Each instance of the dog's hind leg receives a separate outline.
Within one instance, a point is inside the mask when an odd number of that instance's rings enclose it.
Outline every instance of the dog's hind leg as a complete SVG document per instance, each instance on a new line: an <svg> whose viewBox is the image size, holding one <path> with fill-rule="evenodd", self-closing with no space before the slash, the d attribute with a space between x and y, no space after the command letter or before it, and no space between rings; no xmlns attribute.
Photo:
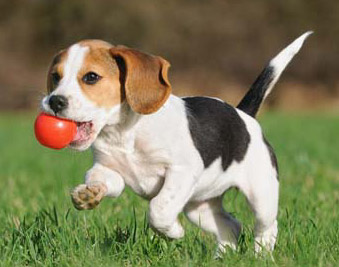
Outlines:
<svg viewBox="0 0 339 267"><path fill-rule="evenodd" d="M217 198L201 202L196 202L188 203L185 208L185 213L188 219L193 223L200 227L204 230L212 233L216 236L219 245L218 252L224 252L227 246L236 249L239 234L241 230L241 226L239 222L228 213L224 209L222 205L222 197Z"/></svg>
<svg viewBox="0 0 339 267"><path fill-rule="evenodd" d="M266 175L266 177L249 177L253 182L249 184L246 188L241 188L241 191L245 194L252 209L254 213L256 219L255 230L255 250L257 253L262 251L263 249L269 251L273 251L276 242L278 231L277 219L278 207L279 183L276 175Z"/></svg>
<svg viewBox="0 0 339 267"><path fill-rule="evenodd" d="M279 183L276 177L270 177L269 182L256 192L254 189L254 194L256 195L250 202L256 217L255 234L255 251L260 252L263 248L269 251L273 251L276 242L278 231L277 216L278 208Z"/></svg>

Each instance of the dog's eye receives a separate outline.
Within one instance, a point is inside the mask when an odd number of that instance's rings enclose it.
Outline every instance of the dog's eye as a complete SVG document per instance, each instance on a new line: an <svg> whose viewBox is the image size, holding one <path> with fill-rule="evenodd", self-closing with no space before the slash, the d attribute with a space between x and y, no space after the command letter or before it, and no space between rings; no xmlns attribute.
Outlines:
<svg viewBox="0 0 339 267"><path fill-rule="evenodd" d="M56 72L51 74L52 76L52 82L54 86L58 85L59 81L61 80L61 76Z"/></svg>
<svg viewBox="0 0 339 267"><path fill-rule="evenodd" d="M99 81L102 77L97 74L93 72L89 72L83 76L82 81L87 84L90 85L92 85Z"/></svg>

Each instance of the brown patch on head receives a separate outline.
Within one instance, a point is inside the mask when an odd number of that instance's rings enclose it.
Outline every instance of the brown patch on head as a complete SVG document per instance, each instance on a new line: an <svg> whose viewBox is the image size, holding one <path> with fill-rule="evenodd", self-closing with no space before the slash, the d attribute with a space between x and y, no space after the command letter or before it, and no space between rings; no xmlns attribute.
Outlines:
<svg viewBox="0 0 339 267"><path fill-rule="evenodd" d="M80 46L89 47L77 76L77 80L85 96L95 104L100 107L110 108L122 102L126 99L131 108L136 112L143 114L148 114L157 111L167 100L171 92L171 86L168 77L168 71L170 64L163 58L146 54L136 50L121 46L115 47L108 43L100 40L85 40L78 43ZM65 60L67 56L67 49L57 54L53 61L49 70L48 79L48 92L53 91L57 85L53 80L53 74L57 73L62 79L64 68ZM84 80L85 75L92 72L100 76L100 79L91 84Z"/></svg>
<svg viewBox="0 0 339 267"><path fill-rule="evenodd" d="M47 78L47 92L50 93L56 88L57 84L56 85L53 81L52 75L54 74L58 74L61 78L63 75L64 63L67 53L67 51L66 50L62 50L58 52L53 59L48 71Z"/></svg>
<svg viewBox="0 0 339 267"><path fill-rule="evenodd" d="M134 111L143 114L149 114L158 110L167 100L171 92L171 86L168 77L168 71L170 64L161 57L149 55L136 50L121 46L111 48L111 53L118 63L123 76L121 80L124 86L127 101Z"/></svg>
<svg viewBox="0 0 339 267"><path fill-rule="evenodd" d="M123 94L119 79L119 69L109 50L113 46L106 42L98 40L87 40L79 43L82 46L88 47L89 49L84 59L83 64L78 73L78 81L84 94L93 102L98 106L102 107L109 108L121 103L123 100ZM86 84L82 79L86 73L93 72L99 75L101 78L98 82L92 85Z"/></svg>

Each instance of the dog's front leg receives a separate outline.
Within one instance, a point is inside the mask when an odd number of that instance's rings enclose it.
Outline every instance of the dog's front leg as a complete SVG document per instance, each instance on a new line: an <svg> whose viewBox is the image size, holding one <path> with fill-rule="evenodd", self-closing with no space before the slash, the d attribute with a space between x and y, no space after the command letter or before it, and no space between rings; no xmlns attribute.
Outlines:
<svg viewBox="0 0 339 267"><path fill-rule="evenodd" d="M96 207L100 202L104 196L113 197L118 197L122 192L125 186L123 178L116 172L104 166L99 163L95 163L93 167L86 173L85 180L85 184L81 184L76 187L71 193L72 201L75 207L80 210L88 209L92 209Z"/></svg>
<svg viewBox="0 0 339 267"><path fill-rule="evenodd" d="M184 233L184 230L177 217L184 207L192 195L195 182L194 176L186 171L181 171L171 170L167 172L164 184L158 195L151 200L149 210L149 215L150 223L156 230L169 237L175 239L183 237Z"/></svg>

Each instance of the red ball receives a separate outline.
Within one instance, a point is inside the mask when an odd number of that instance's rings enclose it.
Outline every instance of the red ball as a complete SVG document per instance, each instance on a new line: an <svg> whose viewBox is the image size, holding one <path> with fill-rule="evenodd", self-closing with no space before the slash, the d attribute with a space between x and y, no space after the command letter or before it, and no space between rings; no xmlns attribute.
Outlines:
<svg viewBox="0 0 339 267"><path fill-rule="evenodd" d="M77 132L77 127L76 122L60 118L44 113L40 113L36 119L34 129L35 127L35 135L37 140L43 145L50 148L57 149L61 149L65 147L71 143L75 136Z"/></svg>

